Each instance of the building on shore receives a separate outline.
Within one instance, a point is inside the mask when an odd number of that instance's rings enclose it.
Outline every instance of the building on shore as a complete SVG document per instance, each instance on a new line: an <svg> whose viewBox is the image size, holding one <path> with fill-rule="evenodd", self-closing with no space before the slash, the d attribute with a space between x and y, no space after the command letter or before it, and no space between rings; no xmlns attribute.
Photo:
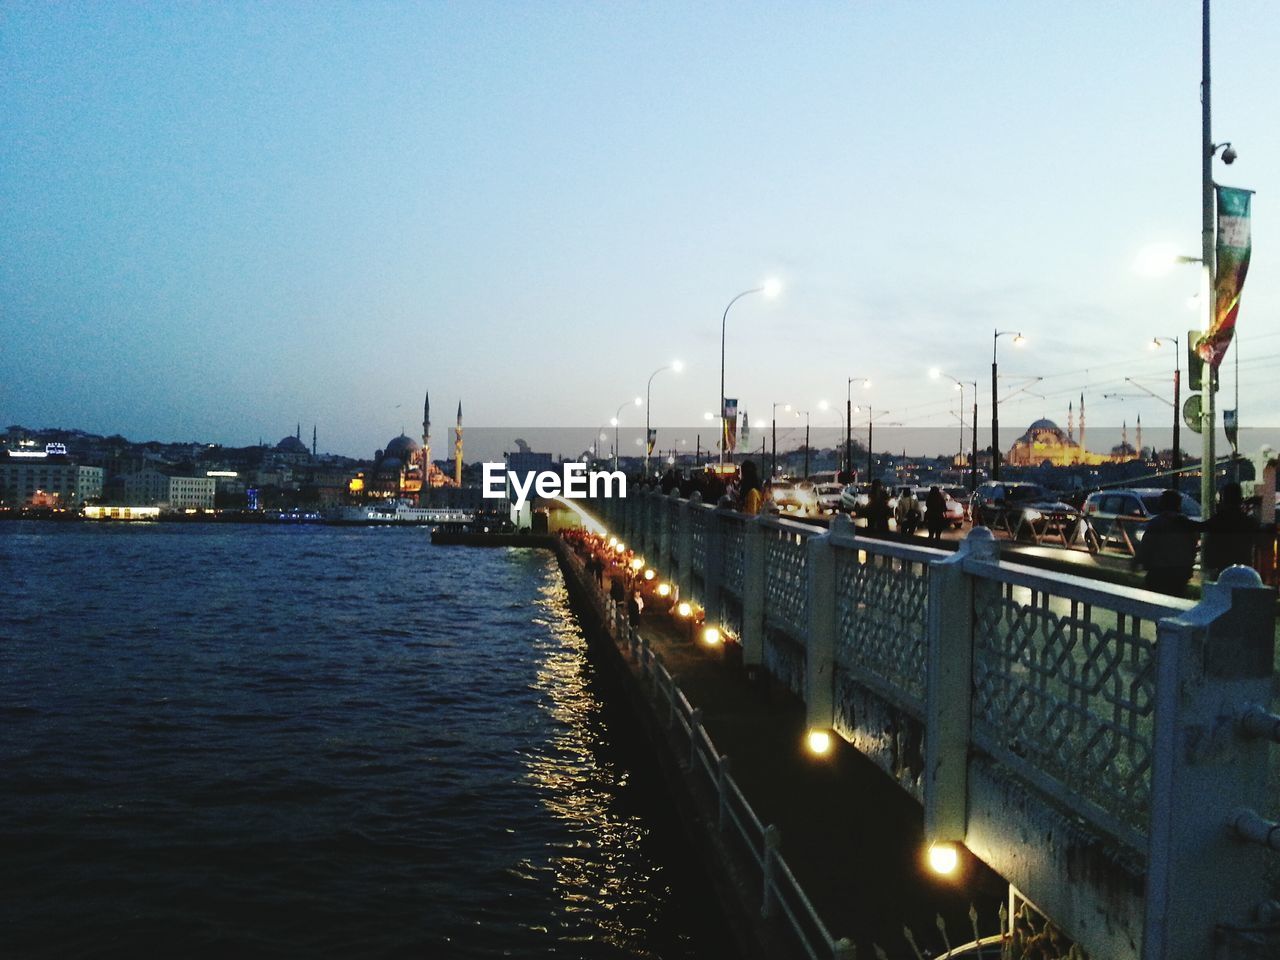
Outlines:
<svg viewBox="0 0 1280 960"><path fill-rule="evenodd" d="M348 488L351 495L369 498L401 497L418 500L423 505L427 505L430 490L443 487L460 487L463 451L461 401L459 401L454 446L454 472L452 477L431 459L430 407L428 393L424 400L423 434L421 444L411 437L403 433L389 441L386 447L376 452L370 467L351 481Z"/></svg>
<svg viewBox="0 0 1280 960"><path fill-rule="evenodd" d="M102 496L104 480L103 467L85 465L68 456L64 444L39 445L28 443L0 453L0 502L16 506L32 506L56 508L74 508Z"/></svg>

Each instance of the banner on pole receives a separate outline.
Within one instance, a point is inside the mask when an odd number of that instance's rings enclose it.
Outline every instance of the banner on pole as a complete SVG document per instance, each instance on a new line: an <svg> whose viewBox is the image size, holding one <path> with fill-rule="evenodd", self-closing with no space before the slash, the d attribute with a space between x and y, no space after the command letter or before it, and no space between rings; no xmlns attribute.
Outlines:
<svg viewBox="0 0 1280 960"><path fill-rule="evenodd" d="M1250 202L1253 191L1216 185L1217 207L1216 258L1213 309L1210 329L1199 339L1197 350L1203 360L1214 370L1218 368L1230 345L1239 310L1241 293L1249 265L1251 249Z"/></svg>
<svg viewBox="0 0 1280 960"><path fill-rule="evenodd" d="M1235 409L1223 409L1223 421L1224 431L1229 442L1233 449L1233 452L1238 453L1238 411Z"/></svg>
<svg viewBox="0 0 1280 960"><path fill-rule="evenodd" d="M649 428L647 432L647 455L652 456L656 444L657 428Z"/></svg>
<svg viewBox="0 0 1280 960"><path fill-rule="evenodd" d="M737 433L737 418L738 402L736 398L725 398L722 416L722 450L732 455L736 447Z"/></svg>

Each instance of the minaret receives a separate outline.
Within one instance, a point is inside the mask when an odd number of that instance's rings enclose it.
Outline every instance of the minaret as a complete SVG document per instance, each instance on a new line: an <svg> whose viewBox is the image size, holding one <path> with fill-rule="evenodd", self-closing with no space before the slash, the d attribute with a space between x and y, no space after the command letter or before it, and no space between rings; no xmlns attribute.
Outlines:
<svg viewBox="0 0 1280 960"><path fill-rule="evenodd" d="M1122 439L1121 448L1127 448L1128 446L1127 419L1122 422Z"/></svg>
<svg viewBox="0 0 1280 960"><path fill-rule="evenodd" d="M1068 422L1067 439L1069 443L1074 443L1074 406L1073 402L1069 402Z"/></svg>
<svg viewBox="0 0 1280 960"><path fill-rule="evenodd" d="M1140 412L1137 417L1136 434L1136 448L1140 460L1142 457L1143 447L1141 417Z"/></svg>
<svg viewBox="0 0 1280 960"><path fill-rule="evenodd" d="M419 506L427 506L429 501L431 456L430 439L429 391L424 391L424 402L422 444L420 452L422 484L419 493Z"/></svg>
<svg viewBox="0 0 1280 960"><path fill-rule="evenodd" d="M317 425L313 424L312 455L313 459L317 454Z"/></svg>
<svg viewBox="0 0 1280 960"><path fill-rule="evenodd" d="M1078 441L1083 455L1088 450L1085 446L1085 429L1086 425L1085 408L1085 402L1083 393L1080 394L1079 438Z"/></svg>
<svg viewBox="0 0 1280 960"><path fill-rule="evenodd" d="M463 459L462 403L459 401L457 413L457 417L455 429L455 484L461 488Z"/></svg>

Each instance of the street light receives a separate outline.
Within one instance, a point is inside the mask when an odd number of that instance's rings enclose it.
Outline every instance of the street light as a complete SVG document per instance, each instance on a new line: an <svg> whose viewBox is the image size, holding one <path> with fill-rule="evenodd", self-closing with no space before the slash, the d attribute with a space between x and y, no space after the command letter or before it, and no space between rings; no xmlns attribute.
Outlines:
<svg viewBox="0 0 1280 960"><path fill-rule="evenodd" d="M786 412L791 412L792 408L790 403L785 403L775 402L772 406L772 443L771 466L771 479L777 476L776 465L776 441L777 437L776 428L776 414L779 406L783 406Z"/></svg>
<svg viewBox="0 0 1280 960"><path fill-rule="evenodd" d="M944 377L954 382L960 391L960 455L963 462L964 426L963 416L964 406L964 386L971 386L973 390L972 443L970 458L970 493L976 491L976 472L977 468L976 455L977 433L977 381L963 381L943 372L939 368L934 368L929 372L932 378Z"/></svg>
<svg viewBox="0 0 1280 960"><path fill-rule="evenodd" d="M719 408L722 425L719 462L723 464L727 445L729 430L728 419L725 413L725 344L727 317L730 308L740 299L753 293L762 293L769 299L776 297L781 289L781 282L775 278L769 278L762 286L743 291L732 298L727 305L722 316L722 342L720 372L720 389Z"/></svg>
<svg viewBox="0 0 1280 960"><path fill-rule="evenodd" d="M873 433L873 424L875 419L888 415L892 411L882 410L878 414L874 414L872 409L869 405L866 409L868 420L867 471L867 479L869 483L872 478L873 468L873 455L872 451ZM862 407L854 407L854 412L861 412Z"/></svg>
<svg viewBox="0 0 1280 960"><path fill-rule="evenodd" d="M649 376L646 389L645 404L646 415L644 445L645 452L644 457L644 477L649 478L650 438L650 408L651 387L654 377L668 369L680 374L683 369L683 362L677 359L671 363L656 370Z"/></svg>
<svg viewBox="0 0 1280 960"><path fill-rule="evenodd" d="M643 399L638 396L631 401L627 401L621 404L611 421L615 429L614 444L614 471L618 470L619 447L618 434L618 430L620 422L620 416L623 409L630 405L641 406L644 404Z"/></svg>
<svg viewBox="0 0 1280 960"><path fill-rule="evenodd" d="M1182 463L1180 445L1180 421L1181 417L1180 402L1180 339L1176 336L1168 337L1153 337L1150 343L1150 349L1158 349L1171 341L1174 346L1175 367L1173 385L1174 408L1173 413L1173 446L1171 459L1172 481L1172 489L1178 489Z"/></svg>
<svg viewBox="0 0 1280 960"><path fill-rule="evenodd" d="M809 475L809 462L810 452L809 448L810 428L810 411L806 409L802 411L795 411L798 418L802 413L806 421L804 463L803 478L807 479Z"/></svg>
<svg viewBox="0 0 1280 960"><path fill-rule="evenodd" d="M851 475L853 471L851 433L852 415L853 409L851 401L851 386L853 382L861 380L863 384L863 389L869 389L871 385L871 379L860 377L851 377L847 379L846 422L846 444L845 457L846 469Z"/></svg>
<svg viewBox="0 0 1280 960"><path fill-rule="evenodd" d="M1026 339L1020 331L1003 331L995 330L993 340L992 381L992 470L991 477L994 481L999 479L999 472L1001 455L998 434L998 374L996 350L999 338L1003 336L1012 336L1015 346L1021 346L1026 343Z"/></svg>

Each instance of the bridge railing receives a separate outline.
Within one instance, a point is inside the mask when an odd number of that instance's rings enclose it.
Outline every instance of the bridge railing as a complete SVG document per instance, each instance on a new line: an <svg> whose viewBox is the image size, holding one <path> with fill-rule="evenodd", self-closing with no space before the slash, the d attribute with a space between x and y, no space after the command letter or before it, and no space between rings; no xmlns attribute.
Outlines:
<svg viewBox="0 0 1280 960"><path fill-rule="evenodd" d="M744 665L767 670L804 699L809 725L838 732L923 804L929 841L963 843L1098 956L1155 958L1205 957L1216 925L1250 923L1250 910L1267 897L1260 848L1230 839L1235 809L1266 810L1266 746L1239 736L1236 712L1271 699L1274 595L1245 567L1206 587L1200 603L1003 562L989 530L975 529L957 552L859 536L846 518L836 518L830 530L771 517L755 517L655 493L640 493L635 507L604 500L598 504L616 528L742 645Z"/></svg>

